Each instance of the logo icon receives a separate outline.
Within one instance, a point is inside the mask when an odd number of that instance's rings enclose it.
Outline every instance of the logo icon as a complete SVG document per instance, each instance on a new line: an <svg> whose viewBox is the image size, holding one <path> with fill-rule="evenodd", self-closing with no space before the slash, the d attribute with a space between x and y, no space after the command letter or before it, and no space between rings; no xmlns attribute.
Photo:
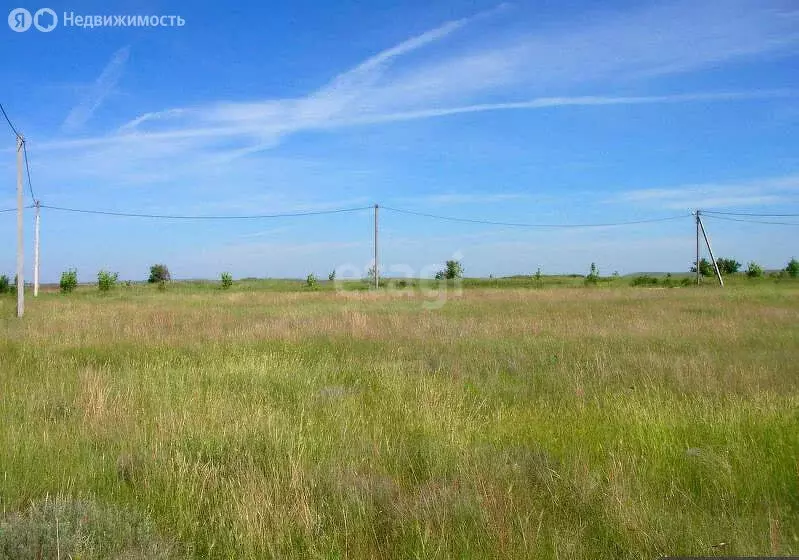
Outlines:
<svg viewBox="0 0 799 560"><path fill-rule="evenodd" d="M33 24L36 28L38 30L46 33L52 31L57 26L58 18L54 10L47 8L41 8L35 12L33 19Z"/></svg>
<svg viewBox="0 0 799 560"><path fill-rule="evenodd" d="M11 10L8 17L8 24L11 29L16 32L24 32L29 29L33 21L31 14L26 8L16 8Z"/></svg>

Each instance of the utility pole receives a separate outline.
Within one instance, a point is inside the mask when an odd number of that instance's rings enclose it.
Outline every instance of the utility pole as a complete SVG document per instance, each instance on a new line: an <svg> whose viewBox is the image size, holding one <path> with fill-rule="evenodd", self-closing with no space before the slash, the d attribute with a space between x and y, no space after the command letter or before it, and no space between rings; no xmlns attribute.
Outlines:
<svg viewBox="0 0 799 560"><path fill-rule="evenodd" d="M696 259L695 263L696 271L696 284L699 285L700 283L700 240L699 242L700 226L699 216L700 212L698 208L695 212L696 222Z"/></svg>
<svg viewBox="0 0 799 560"><path fill-rule="evenodd" d="M24 281L23 272L24 268L23 215L23 159L24 139L20 134L17 137L17 283L17 317L22 317L24 314Z"/></svg>
<svg viewBox="0 0 799 560"><path fill-rule="evenodd" d="M713 264L716 275L720 285L722 288L724 285L723 280L718 265L714 256L712 250L710 243L699 214L697 214L697 220L709 252L711 260Z"/></svg>
<svg viewBox="0 0 799 560"><path fill-rule="evenodd" d="M379 280L378 257L378 213L379 207L377 203L374 206L374 286L376 290L379 288Z"/></svg>
<svg viewBox="0 0 799 560"><path fill-rule="evenodd" d="M35 218L34 241L34 291L33 293L34 297L38 297L39 285L39 252L40 230L40 200L35 200Z"/></svg>

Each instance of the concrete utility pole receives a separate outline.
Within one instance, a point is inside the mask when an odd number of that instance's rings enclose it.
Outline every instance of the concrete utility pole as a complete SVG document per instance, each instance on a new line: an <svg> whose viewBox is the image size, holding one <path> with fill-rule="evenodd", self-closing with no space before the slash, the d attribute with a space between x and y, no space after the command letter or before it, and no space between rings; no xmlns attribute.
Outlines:
<svg viewBox="0 0 799 560"><path fill-rule="evenodd" d="M23 272L24 268L23 215L23 204L24 200L23 191L23 159L24 139L20 134L17 137L17 283L17 316L21 318L24 314L24 279Z"/></svg>
<svg viewBox="0 0 799 560"><path fill-rule="evenodd" d="M697 220L709 252L711 260L712 261L717 278L721 287L725 286L724 285L721 273L715 258L712 252L712 249L710 243L699 214L697 214Z"/></svg>
<svg viewBox="0 0 799 560"><path fill-rule="evenodd" d="M700 245L699 237L700 233L700 225L699 216L700 212L698 209L695 211L696 223L696 263L695 261L696 269L696 284L699 285L700 283Z"/></svg>
<svg viewBox="0 0 799 560"><path fill-rule="evenodd" d="M374 206L374 285L375 289L379 289L379 279L378 256L378 213L379 207L377 203Z"/></svg>
<svg viewBox="0 0 799 560"><path fill-rule="evenodd" d="M39 285L39 253L40 231L40 201L36 200L35 203L35 218L34 241L34 294L33 292L34 297L38 297Z"/></svg>

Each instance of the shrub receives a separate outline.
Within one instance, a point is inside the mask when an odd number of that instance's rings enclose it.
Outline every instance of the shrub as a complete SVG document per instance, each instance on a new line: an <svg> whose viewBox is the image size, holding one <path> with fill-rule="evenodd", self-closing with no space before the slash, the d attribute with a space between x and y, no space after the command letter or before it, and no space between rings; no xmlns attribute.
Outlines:
<svg viewBox="0 0 799 560"><path fill-rule="evenodd" d="M331 271L328 276L328 280L332 282L335 281L336 277L336 271L335 269Z"/></svg>
<svg viewBox="0 0 799 560"><path fill-rule="evenodd" d="M785 269L785 271L790 277L795 278L799 275L799 262L796 258L792 258L788 263Z"/></svg>
<svg viewBox="0 0 799 560"><path fill-rule="evenodd" d="M0 558L12 558L20 560L47 558L148 558L164 560L185 557L175 544L158 533L155 524L148 518L132 511L88 500L71 500L61 497L47 497L43 501L33 502L25 510L4 515L0 520Z"/></svg>
<svg viewBox="0 0 799 560"><path fill-rule="evenodd" d="M62 272L60 280L60 289L62 293L70 293L77 287L78 283L77 277L77 273L76 269L69 269L66 271Z"/></svg>
<svg viewBox="0 0 799 560"><path fill-rule="evenodd" d="M0 276L0 294L8 293L10 290L10 283L9 279L7 275L4 275Z"/></svg>
<svg viewBox="0 0 799 560"><path fill-rule="evenodd" d="M718 258L716 263L721 273L725 275L729 275L737 273L741 267L741 263L737 262L735 259L729 258Z"/></svg>
<svg viewBox="0 0 799 560"><path fill-rule="evenodd" d="M750 262L746 271L746 276L750 278L759 278L763 276L764 272L761 266L754 262Z"/></svg>
<svg viewBox="0 0 799 560"><path fill-rule="evenodd" d="M699 262L699 271L701 276L708 277L712 276L714 273L713 265L706 258L702 258ZM690 272L696 273L696 262L694 261L693 265L690 270Z"/></svg>
<svg viewBox="0 0 799 560"><path fill-rule="evenodd" d="M595 263L591 262L589 274L585 278L585 284L596 284L599 279L599 271Z"/></svg>
<svg viewBox="0 0 799 560"><path fill-rule="evenodd" d="M646 275L635 276L631 282L631 286L655 286L659 284L658 278L652 276ZM670 278L669 283L670 285Z"/></svg>
<svg viewBox="0 0 799 560"><path fill-rule="evenodd" d="M316 288L318 285L318 281L316 276L312 273L306 277L306 286L310 288Z"/></svg>
<svg viewBox="0 0 799 560"><path fill-rule="evenodd" d="M227 272L223 272L221 275L221 285L223 289L227 289L231 287L233 283L233 279L231 273Z"/></svg>
<svg viewBox="0 0 799 560"><path fill-rule="evenodd" d="M680 281L679 285L683 287L688 287L692 285L692 283L691 279L687 277L683 277Z"/></svg>
<svg viewBox="0 0 799 560"><path fill-rule="evenodd" d="M157 264L150 267L150 275L148 279L148 283L154 283L167 282L171 280L171 276L167 266L164 264Z"/></svg>
<svg viewBox="0 0 799 560"><path fill-rule="evenodd" d="M162 280L157 283L158 290L164 292L162 291L166 291L167 285L167 281L163 280Z"/></svg>
<svg viewBox="0 0 799 560"><path fill-rule="evenodd" d="M461 262L456 260L447 260L444 268L436 273L435 278L438 280L446 279L447 280L453 280L462 278L464 270Z"/></svg>
<svg viewBox="0 0 799 560"><path fill-rule="evenodd" d="M104 291L109 291L117 283L118 277L118 273L111 273L104 270L100 270L98 274L98 286L99 290Z"/></svg>
<svg viewBox="0 0 799 560"><path fill-rule="evenodd" d="M538 267L533 277L536 287L541 287L542 283L542 274L541 269L542 268Z"/></svg>

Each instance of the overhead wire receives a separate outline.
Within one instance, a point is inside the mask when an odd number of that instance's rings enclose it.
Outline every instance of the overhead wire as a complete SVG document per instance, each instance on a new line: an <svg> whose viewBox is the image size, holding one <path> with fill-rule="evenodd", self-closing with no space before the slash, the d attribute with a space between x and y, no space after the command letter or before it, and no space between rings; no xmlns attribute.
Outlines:
<svg viewBox="0 0 799 560"><path fill-rule="evenodd" d="M720 220L736 222L760 224L775 225L799 226L799 222L788 222L774 221L756 220L740 218L736 218L727 216L723 216L708 214L706 215L703 210L702 216L715 220Z"/></svg>
<svg viewBox="0 0 799 560"><path fill-rule="evenodd" d="M637 220L621 222L597 223L576 223L568 224L534 223L506 222L489 220L457 217L433 214L402 209L385 206L380 206L382 209L398 213L412 215L453 222L470 223L485 225L493 225L509 227L546 228L570 228L593 227L611 227L642 224L660 222L674 220L689 217L691 213L685 213L666 217Z"/></svg>
<svg viewBox="0 0 799 560"><path fill-rule="evenodd" d="M183 220L250 220L280 218L321 215L356 212L374 208L370 206L326 210L250 215L182 215L123 212L87 209L65 207L42 204L39 207L53 210L67 212L99 215L124 217Z"/></svg>

